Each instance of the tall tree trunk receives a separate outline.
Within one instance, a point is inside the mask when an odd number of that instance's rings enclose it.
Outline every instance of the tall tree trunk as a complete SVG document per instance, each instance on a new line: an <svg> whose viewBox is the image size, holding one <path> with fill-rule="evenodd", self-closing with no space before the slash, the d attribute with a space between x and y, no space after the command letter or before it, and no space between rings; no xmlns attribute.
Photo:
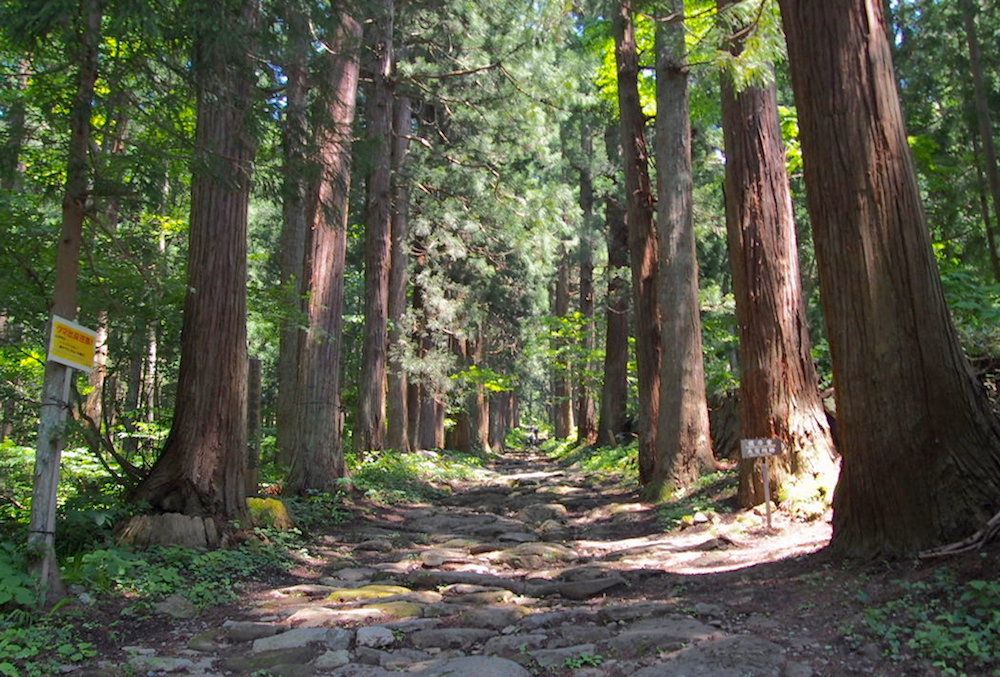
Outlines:
<svg viewBox="0 0 1000 677"><path fill-rule="evenodd" d="M162 453L149 475L135 490L133 498L149 503L155 510L245 520L247 346L246 342L247 214L255 150L253 123L256 78L252 54L258 14L256 2L249 0L237 3L198 3L197 8L194 65L197 99L196 157L193 166L187 289L181 339L181 357L173 424Z"/></svg>
<svg viewBox="0 0 1000 677"><path fill-rule="evenodd" d="M980 212L984 227L988 251L994 276L997 282L1000 282L1000 249L998 249L998 237L991 216L989 202L987 182L984 175L981 162L981 155L978 141L973 132L972 136L973 152L973 160L976 166L977 182ZM1000 210L998 213L998 221L1000 221Z"/></svg>
<svg viewBox="0 0 1000 677"><path fill-rule="evenodd" d="M741 433L744 438L780 438L785 452L769 462L772 486L777 492L787 483L809 484L808 493L829 501L836 478L833 443L819 392L800 281L795 225L780 127L775 86L751 86L737 93L730 77L722 75L722 108L726 163L726 207L728 242L740 335L740 407ZM740 461L739 502L745 508L765 501L761 464L752 459ZM741 41L729 46L735 55L742 51ZM734 0L719 0L720 11Z"/></svg>
<svg viewBox="0 0 1000 677"><path fill-rule="evenodd" d="M360 23L336 5L332 9L330 37L334 48L323 57L323 80L316 109L317 118L312 125L316 139L317 177L311 188L304 294L306 300L307 331L301 338L298 370L296 447L288 480L289 490L302 494L312 491L333 491L337 480L345 474L341 430L340 393L344 281L351 171L352 130L356 109L361 31Z"/></svg>
<svg viewBox="0 0 1000 677"><path fill-rule="evenodd" d="M432 448L439 449L444 449L446 445L445 443L446 439L445 429L447 408L441 395L437 395L433 398L434 408L434 423L433 427L434 435L434 443Z"/></svg>
<svg viewBox="0 0 1000 677"><path fill-rule="evenodd" d="M570 384L570 377L572 361L569 355L570 344L566 338L559 337L555 341L557 356L553 363L553 424L555 436L560 439L568 439L573 429L573 405ZM561 320L566 320L569 315L570 293L569 287L570 265L569 255L563 243L560 253L554 297L554 315Z"/></svg>
<svg viewBox="0 0 1000 677"><path fill-rule="evenodd" d="M591 357L595 345L593 261L594 203L593 181L591 174L591 160L593 153L593 142L591 128L585 122L582 126L581 148L583 165L580 170L580 205L583 216L579 245L580 273L579 303L584 322L583 347L587 356L580 366L580 376L577 382L576 422L578 443L593 444L597 436L597 420L590 375L596 370Z"/></svg>
<svg viewBox="0 0 1000 677"><path fill-rule="evenodd" d="M672 0L670 5L675 18L657 25L657 101L656 144L659 240L660 309L662 314L661 343L660 401L655 466L649 491L655 494L666 484L681 487L690 485L704 470L713 467L705 386L698 287L698 276L692 208L693 182L691 163L691 143L683 0Z"/></svg>
<svg viewBox="0 0 1000 677"><path fill-rule="evenodd" d="M1000 427L961 350L941 286L894 81L891 55L884 31L881 4L872 0L780 0L797 105L807 188L837 392L838 447L842 454L842 470L834 498L833 547L843 553L901 555L966 535L982 526L1000 507Z"/></svg>
<svg viewBox="0 0 1000 677"><path fill-rule="evenodd" d="M98 313L96 330L97 338L93 369L88 376L88 382L91 389L84 403L84 414L100 428L103 416L104 387L107 376L107 364L109 348L109 312L102 308ZM108 155L119 156L125 151L125 143L129 120L121 106L121 96L112 95L113 106L118 108L110 124L111 129L106 131L106 139L99 162L105 163ZM115 196L109 200L106 211L106 225L108 233L117 234L120 218L120 200Z"/></svg>
<svg viewBox="0 0 1000 677"><path fill-rule="evenodd" d="M308 119L308 65L312 49L307 18L296 3L286 3L288 31L287 57L284 67L287 79L285 92L287 101L282 132L283 176L282 195L282 227L279 259L282 311L277 372L276 431L278 464L285 468L290 467L294 456L298 398L297 387L299 351L305 252L308 227L307 201L308 185L307 173Z"/></svg>
<svg viewBox="0 0 1000 677"><path fill-rule="evenodd" d="M379 0L375 5L371 37L374 60L374 83L366 110L367 136L371 167L368 176L365 218L365 333L362 348L362 369L359 387L359 406L357 440L357 449L382 449L385 445L387 329L391 245L391 164L393 91L390 78L393 58L392 40L394 0Z"/></svg>
<svg viewBox="0 0 1000 677"><path fill-rule="evenodd" d="M407 376L403 360L407 339L410 333L403 325L407 304L409 241L409 178L406 173L406 163L412 120L410 98L400 95L394 102L392 213L391 240L391 264L388 301L389 323L388 339L389 347L388 392L388 428L387 443L389 447L401 452L409 452L409 417L407 391Z"/></svg>
<svg viewBox="0 0 1000 677"><path fill-rule="evenodd" d="M597 438L597 443L602 446L616 446L626 426L628 387L627 378L629 323L628 232L624 209L615 194L609 193L605 199L605 217L607 232L608 262L608 289L606 297L606 333L600 415ZM609 126L605 136L608 158L620 162L620 147L617 130Z"/></svg>
<svg viewBox="0 0 1000 677"><path fill-rule="evenodd" d="M102 12L99 0L85 0L81 5L77 24L79 41L77 54L78 66L77 88L70 113L70 135L60 237L56 254L55 285L52 300L52 313L71 320L76 318L78 278L84 221L90 188L88 153L91 135L91 116L97 72ZM31 568L40 581L43 590L55 596L63 594L54 548L56 501L61 453L65 443L65 424L70 406L68 395L72 369L48 360L45 366L41 411L38 432L28 544L32 559Z"/></svg>
<svg viewBox="0 0 1000 677"><path fill-rule="evenodd" d="M262 435L262 385L261 362L259 358L250 358L248 364L247 413L247 420L248 424L247 435L248 439L247 454L246 495L253 496L258 493Z"/></svg>
<svg viewBox="0 0 1000 677"><path fill-rule="evenodd" d="M620 0L613 17L618 81L618 95L625 181L636 342L636 355L639 391L638 423L639 433L639 479L642 484L648 484L653 478L660 401L660 310L657 294L658 254L654 217L654 199L648 169L649 159L645 136L645 120L641 107L638 90L639 65L631 0Z"/></svg>
<svg viewBox="0 0 1000 677"><path fill-rule="evenodd" d="M993 129L984 77L976 23L976 6L974 0L962 0L963 17L972 73L976 116L984 154L990 193L998 223L1000 221L1000 171L994 139ZM988 219L985 224L992 263L996 277L1000 281L1000 260L994 235Z"/></svg>
<svg viewBox="0 0 1000 677"><path fill-rule="evenodd" d="M21 186L25 166L22 156L23 147L27 137L26 108L24 91L28 88L30 65L27 61L22 61L16 65L20 72L14 77L15 99L7 109L4 116L7 129L6 138L0 150L0 190L15 190Z"/></svg>

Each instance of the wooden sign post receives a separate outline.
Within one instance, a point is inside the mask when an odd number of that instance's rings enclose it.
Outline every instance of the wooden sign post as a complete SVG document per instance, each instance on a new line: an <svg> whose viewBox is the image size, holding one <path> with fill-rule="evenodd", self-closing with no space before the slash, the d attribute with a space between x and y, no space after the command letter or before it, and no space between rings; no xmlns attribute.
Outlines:
<svg viewBox="0 0 1000 677"><path fill-rule="evenodd" d="M741 439L741 455L743 459L763 458L763 479L766 510L766 525L768 530L772 529L769 465L768 459L772 456L780 455L782 451L782 445L781 440L774 438L760 438L756 439Z"/></svg>
<svg viewBox="0 0 1000 677"><path fill-rule="evenodd" d="M97 337L94 331L53 314L51 321L45 380L37 443L32 503L28 537L28 544L32 559L32 570L40 580L39 598L43 605L50 594L58 596L61 586L54 546L54 540L61 455L66 439L65 423L70 411L70 396L74 369L88 373L93 366Z"/></svg>

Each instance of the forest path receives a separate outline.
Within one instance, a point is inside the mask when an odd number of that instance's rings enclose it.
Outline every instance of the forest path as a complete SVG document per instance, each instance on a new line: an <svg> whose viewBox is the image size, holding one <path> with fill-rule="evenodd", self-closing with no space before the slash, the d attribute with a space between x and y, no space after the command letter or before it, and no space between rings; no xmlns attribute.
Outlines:
<svg viewBox="0 0 1000 677"><path fill-rule="evenodd" d="M612 675L712 677L768 675L779 677L869 673L881 662L877 650L858 653L830 647L840 633L833 610L846 589L825 579L844 577L820 555L807 555L824 546L830 529L826 522L785 527L777 535L756 534L735 520L664 533L654 506L637 502L636 496L528 451L508 453L478 479L453 486L453 493L434 505L370 506L321 540L320 555L297 571L301 584L259 591L241 605L206 618L177 622L171 640L154 647L131 647L130 665L139 673L375 676L405 672L429 676L514 677L532 675Z"/></svg>

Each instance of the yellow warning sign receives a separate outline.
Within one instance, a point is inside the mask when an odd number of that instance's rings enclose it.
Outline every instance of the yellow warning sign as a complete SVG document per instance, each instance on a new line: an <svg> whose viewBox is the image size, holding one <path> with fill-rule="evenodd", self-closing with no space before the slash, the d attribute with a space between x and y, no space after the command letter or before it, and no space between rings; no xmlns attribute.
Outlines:
<svg viewBox="0 0 1000 677"><path fill-rule="evenodd" d="M72 368L88 372L92 370L95 356L97 335L95 331L60 317L53 315L52 320L48 359Z"/></svg>

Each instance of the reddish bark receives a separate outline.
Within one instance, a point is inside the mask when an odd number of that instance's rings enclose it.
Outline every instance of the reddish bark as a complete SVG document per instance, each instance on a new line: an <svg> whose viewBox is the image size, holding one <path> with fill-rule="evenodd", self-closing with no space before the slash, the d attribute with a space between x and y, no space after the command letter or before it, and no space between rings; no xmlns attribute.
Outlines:
<svg viewBox="0 0 1000 677"><path fill-rule="evenodd" d="M931 244L894 79L891 54L883 26L882 4L873 0L780 0L797 105L809 203L831 350L837 399L838 447L842 454L842 469L834 499L833 547L841 552L862 555L908 555L922 548L970 535L1000 509L1000 427L961 350L945 299Z"/></svg>
<svg viewBox="0 0 1000 677"><path fill-rule="evenodd" d="M631 0L620 0L612 17L615 37L621 134L626 191L626 204L634 306L637 366L639 390L638 424L639 430L639 480L644 485L652 481L653 475L660 401L660 312L657 294L658 256L654 216L655 201L649 176L649 158L645 135L645 119L642 112L638 90L639 64Z"/></svg>
<svg viewBox="0 0 1000 677"><path fill-rule="evenodd" d="M247 213L255 150L251 119L257 94L254 64L251 53L258 18L255 1L201 5L194 59L197 104L196 159L193 166L192 197L187 288L181 342L181 359L173 424L162 454L133 496L160 511L238 519L245 519L246 419L247 358L246 345Z"/></svg>
<svg viewBox="0 0 1000 677"><path fill-rule="evenodd" d="M336 480L345 474L342 441L340 394L344 277L351 170L352 127L355 115L359 69L358 52L362 27L352 16L335 8L331 30L331 42L337 48L325 54L325 79L320 91L320 119L313 124L319 173L313 185L309 211L310 227L305 268L308 328L301 340L298 373L298 427L294 457L287 484L293 492L330 491L336 488Z"/></svg>

